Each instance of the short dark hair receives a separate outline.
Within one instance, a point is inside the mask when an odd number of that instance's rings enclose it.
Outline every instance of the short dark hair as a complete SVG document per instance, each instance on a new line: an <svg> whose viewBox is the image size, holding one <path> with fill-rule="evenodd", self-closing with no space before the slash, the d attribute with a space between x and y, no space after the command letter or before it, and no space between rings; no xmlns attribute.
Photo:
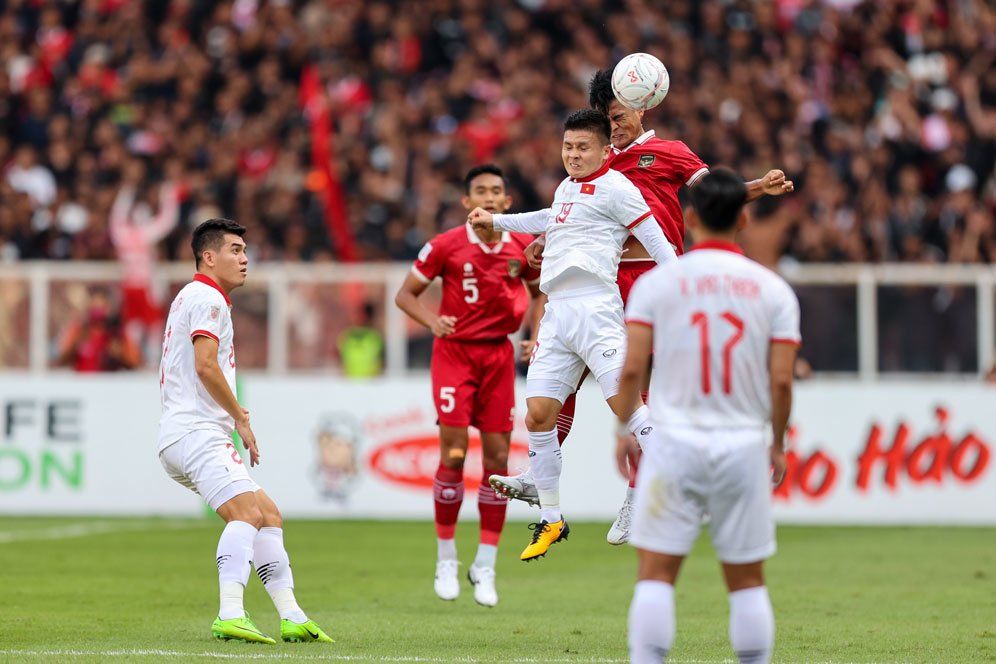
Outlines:
<svg viewBox="0 0 996 664"><path fill-rule="evenodd" d="M229 219L219 218L212 218L203 222L196 227L192 234L191 245L195 259L195 267L200 268L201 255L206 249L216 250L220 249L225 235L230 234L243 237L247 229L234 221Z"/></svg>
<svg viewBox="0 0 996 664"><path fill-rule="evenodd" d="M608 115L608 109L612 102L616 101L611 84L612 70L606 69L602 69L597 71L592 77L589 83L589 105L594 109L604 114Z"/></svg>
<svg viewBox="0 0 996 664"><path fill-rule="evenodd" d="M591 109L581 109L570 114L564 122L564 130L585 130L590 131L603 139L603 144L609 144L611 136L611 126L608 117L604 114L598 111Z"/></svg>
<svg viewBox="0 0 996 664"><path fill-rule="evenodd" d="M493 164L483 164L471 168L467 173L464 179L464 185L465 193L469 194L472 181L479 176L485 174L491 174L501 178L503 185L508 186L505 177L501 168Z"/></svg>
<svg viewBox="0 0 996 664"><path fill-rule="evenodd" d="M711 170L706 174L691 188L690 197L692 204L704 226L712 231L727 231L734 227L746 202L747 188L741 177L730 169L720 167Z"/></svg>

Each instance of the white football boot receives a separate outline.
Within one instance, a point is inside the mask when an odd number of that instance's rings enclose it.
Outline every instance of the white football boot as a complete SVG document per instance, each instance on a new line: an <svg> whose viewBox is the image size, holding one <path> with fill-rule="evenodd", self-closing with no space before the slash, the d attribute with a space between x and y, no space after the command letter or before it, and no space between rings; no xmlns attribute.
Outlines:
<svg viewBox="0 0 996 664"><path fill-rule="evenodd" d="M617 516L606 536L608 543L615 545L621 545L629 541L632 518L634 496L635 492L633 488L628 487L625 500L619 511Z"/></svg>
<svg viewBox="0 0 996 664"><path fill-rule="evenodd" d="M499 494L512 499L521 500L532 506L540 506L538 492L530 470L529 469L517 475L512 476L490 475L489 482L492 488Z"/></svg>
<svg viewBox="0 0 996 664"><path fill-rule="evenodd" d="M435 592L440 599L450 601L454 600L459 596L460 590L458 578L458 572L459 562L455 560L442 560L437 562L434 585Z"/></svg>
<svg viewBox="0 0 996 664"><path fill-rule="evenodd" d="M474 587L474 597L476 602L482 606L493 607L498 603L498 597L495 584L495 569L491 567L479 566L475 564L470 567L468 571L468 579Z"/></svg>

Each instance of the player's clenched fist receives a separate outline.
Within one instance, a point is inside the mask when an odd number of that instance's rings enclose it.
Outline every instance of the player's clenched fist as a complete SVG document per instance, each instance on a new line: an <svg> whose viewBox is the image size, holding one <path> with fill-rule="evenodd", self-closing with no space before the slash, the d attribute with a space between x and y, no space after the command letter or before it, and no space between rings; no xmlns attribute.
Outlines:
<svg viewBox="0 0 996 664"><path fill-rule="evenodd" d="M482 208L478 207L471 211L468 217L468 220L472 225L475 230L490 231L493 226L493 218L492 214Z"/></svg>
<svg viewBox="0 0 996 664"><path fill-rule="evenodd" d="M769 195L776 196L791 193L794 189L794 184L791 180L787 180L784 172L779 169L771 169L762 179L762 185L764 193Z"/></svg>

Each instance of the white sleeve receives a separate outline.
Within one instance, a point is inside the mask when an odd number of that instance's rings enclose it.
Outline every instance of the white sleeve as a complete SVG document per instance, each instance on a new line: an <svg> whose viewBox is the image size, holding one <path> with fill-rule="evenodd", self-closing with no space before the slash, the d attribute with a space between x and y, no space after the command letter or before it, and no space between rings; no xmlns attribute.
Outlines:
<svg viewBox="0 0 996 664"><path fill-rule="evenodd" d="M655 218L651 215L632 229L631 232L647 250L658 264L662 264L666 262L677 260L676 252L667 239Z"/></svg>
<svg viewBox="0 0 996 664"><path fill-rule="evenodd" d="M551 217L551 208L531 212L512 214L493 214L493 222L495 230L538 234L544 232Z"/></svg>

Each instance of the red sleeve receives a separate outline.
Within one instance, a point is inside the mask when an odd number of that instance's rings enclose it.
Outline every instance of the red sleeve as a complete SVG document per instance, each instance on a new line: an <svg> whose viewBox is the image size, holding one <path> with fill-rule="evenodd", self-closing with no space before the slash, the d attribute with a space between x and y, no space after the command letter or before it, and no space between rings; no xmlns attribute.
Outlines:
<svg viewBox="0 0 996 664"><path fill-rule="evenodd" d="M696 179L702 175L699 171L708 170L708 166L685 144L681 141L669 141L668 162L683 183L687 185L691 183L690 180Z"/></svg>
<svg viewBox="0 0 996 664"><path fill-rule="evenodd" d="M424 281L429 282L442 274L448 250L447 234L441 234L423 246L412 268L413 273Z"/></svg>

